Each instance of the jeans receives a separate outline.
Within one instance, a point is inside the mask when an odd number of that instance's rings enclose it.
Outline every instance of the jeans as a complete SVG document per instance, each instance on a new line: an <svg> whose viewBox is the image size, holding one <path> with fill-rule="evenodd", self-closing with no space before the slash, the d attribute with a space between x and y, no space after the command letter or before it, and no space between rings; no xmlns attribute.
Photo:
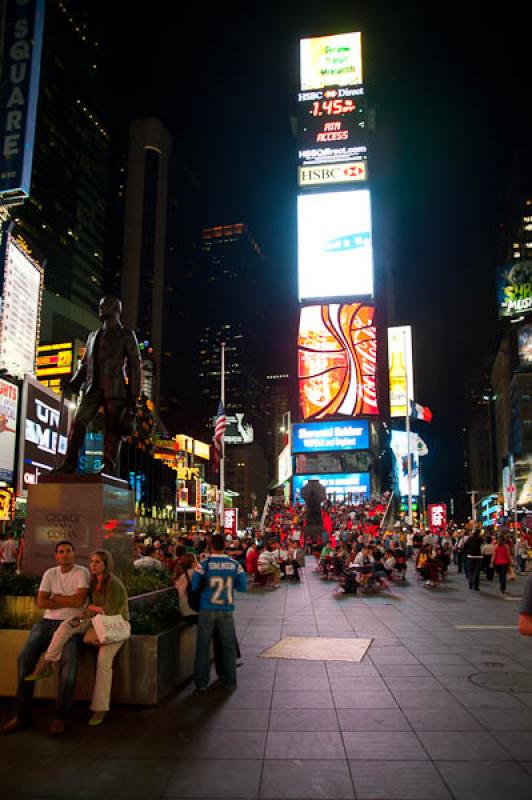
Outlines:
<svg viewBox="0 0 532 800"><path fill-rule="evenodd" d="M18 658L18 685L15 703L15 713L18 718L28 722L31 718L31 709L34 687L34 682L27 682L23 679L33 672L40 657L48 647L55 632L63 621L43 619L33 626L29 637ZM81 642L81 637L73 637L64 647L60 667L59 684L55 707L55 718L65 719L70 711L72 705L75 682L77 677L79 650Z"/></svg>
<svg viewBox="0 0 532 800"><path fill-rule="evenodd" d="M495 566L498 575L501 593L506 591L506 580L509 564L499 564Z"/></svg>
<svg viewBox="0 0 532 800"><path fill-rule="evenodd" d="M97 657L95 681L90 708L94 712L107 712L109 708L113 673L113 660L125 641L120 641L97 646ZM55 662L60 660L66 646L72 637L78 636L81 640L86 632L92 627L91 619L86 619L78 626L74 628L67 622L63 622L56 631L48 648L45 655L46 661Z"/></svg>
<svg viewBox="0 0 532 800"><path fill-rule="evenodd" d="M479 589L479 584L480 574L483 562L483 558L468 558L468 572L469 588L477 590Z"/></svg>
<svg viewBox="0 0 532 800"><path fill-rule="evenodd" d="M227 686L236 687L236 636L232 612L200 610L198 617L198 629L195 660L195 682L198 688L202 688L208 685L210 677L210 646L216 631L221 649L221 658L222 678Z"/></svg>

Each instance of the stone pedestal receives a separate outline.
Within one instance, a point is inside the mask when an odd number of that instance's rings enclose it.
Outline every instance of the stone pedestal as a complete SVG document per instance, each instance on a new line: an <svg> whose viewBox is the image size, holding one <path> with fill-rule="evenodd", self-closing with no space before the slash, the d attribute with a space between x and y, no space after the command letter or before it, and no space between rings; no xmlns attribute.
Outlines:
<svg viewBox="0 0 532 800"><path fill-rule="evenodd" d="M311 537L313 543L319 542L321 544L322 540L323 525L320 525L311 523L306 525L304 529L305 538Z"/></svg>
<svg viewBox="0 0 532 800"><path fill-rule="evenodd" d="M55 545L64 538L73 542L77 564L87 566L88 555L95 549L107 549L113 554L115 572L120 574L130 570L132 565L135 523L134 496L127 483L120 479L103 474L82 476L72 475L51 474L42 476L38 484L29 486L23 571L34 574L41 574L48 568L56 565L54 558Z"/></svg>

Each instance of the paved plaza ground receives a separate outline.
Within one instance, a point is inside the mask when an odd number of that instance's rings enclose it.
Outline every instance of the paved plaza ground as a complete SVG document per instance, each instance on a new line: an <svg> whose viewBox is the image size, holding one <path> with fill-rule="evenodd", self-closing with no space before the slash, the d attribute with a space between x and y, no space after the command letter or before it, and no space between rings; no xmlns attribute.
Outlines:
<svg viewBox="0 0 532 800"><path fill-rule="evenodd" d="M33 730L0 739L0 795L6 798L209 798L276 799L443 800L532 800L532 640L520 637L515 627L523 578L511 583L506 598L499 595L496 585L483 583L481 593L469 592L462 575L452 574L442 586L432 590L415 583L410 566L410 583L374 596L333 598L334 582L324 582L308 567L302 584L283 586L279 591L259 590L238 596L238 629L244 658L237 691L231 695L216 689L198 695L190 687L156 708L115 707L101 728L87 728L87 708L76 706L68 736L56 741L47 735L52 705L38 704ZM374 640L361 663L260 659L261 652L284 636L370 637ZM0 710L8 713L9 705L4 701Z"/></svg>

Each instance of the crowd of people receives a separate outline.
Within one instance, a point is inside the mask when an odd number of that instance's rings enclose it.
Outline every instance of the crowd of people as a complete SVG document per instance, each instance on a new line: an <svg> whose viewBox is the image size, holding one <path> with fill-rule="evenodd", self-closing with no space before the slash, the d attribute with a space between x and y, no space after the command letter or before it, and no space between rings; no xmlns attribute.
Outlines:
<svg viewBox="0 0 532 800"><path fill-rule="evenodd" d="M283 581L299 583L306 558L312 557L320 576L338 580L338 593L369 592L387 587L390 580L404 581L408 566L426 586L434 587L445 577L452 562L465 576L472 591L478 591L482 575L490 583L497 574L501 593L506 592L506 583L516 569L525 572L532 542L523 532L519 536L483 534L473 526L433 531L396 524L391 528L384 527L387 497L367 502L327 502L322 505L322 532L318 539L306 536L303 507L276 500L271 503L263 529L237 535L223 535L200 530L176 536L147 537L135 543L133 569L167 574L176 590L181 617L187 625L198 626L194 679L199 692L209 689L211 648L214 653L217 685L230 692L235 691L240 651L233 618L235 608L234 591L246 591L249 583L276 591ZM80 643L84 642L99 647L89 725L100 725L109 709L114 659L129 635L127 591L114 573L111 554L104 550L97 550L89 556L88 569L75 563L74 546L67 540L57 543L55 557L57 566L44 572L36 602L44 611L43 619L37 623L19 657L19 676L14 715L2 728L8 734L30 725L33 686L60 666L57 698L51 733L62 734L72 702ZM10 535L2 543L2 564L14 569L20 552ZM121 619L120 633L105 640L96 622L104 618ZM532 579L528 579L528 602L522 608L532 607Z"/></svg>

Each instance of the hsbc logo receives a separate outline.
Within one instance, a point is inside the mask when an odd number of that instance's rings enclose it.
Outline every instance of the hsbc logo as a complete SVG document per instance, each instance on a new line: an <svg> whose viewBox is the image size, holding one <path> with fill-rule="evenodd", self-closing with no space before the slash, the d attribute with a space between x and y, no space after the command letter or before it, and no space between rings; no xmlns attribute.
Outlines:
<svg viewBox="0 0 532 800"><path fill-rule="evenodd" d="M302 187L329 184L334 183L357 182L362 182L367 180L367 163L363 162L333 164L308 167L299 167L298 172L298 185Z"/></svg>

